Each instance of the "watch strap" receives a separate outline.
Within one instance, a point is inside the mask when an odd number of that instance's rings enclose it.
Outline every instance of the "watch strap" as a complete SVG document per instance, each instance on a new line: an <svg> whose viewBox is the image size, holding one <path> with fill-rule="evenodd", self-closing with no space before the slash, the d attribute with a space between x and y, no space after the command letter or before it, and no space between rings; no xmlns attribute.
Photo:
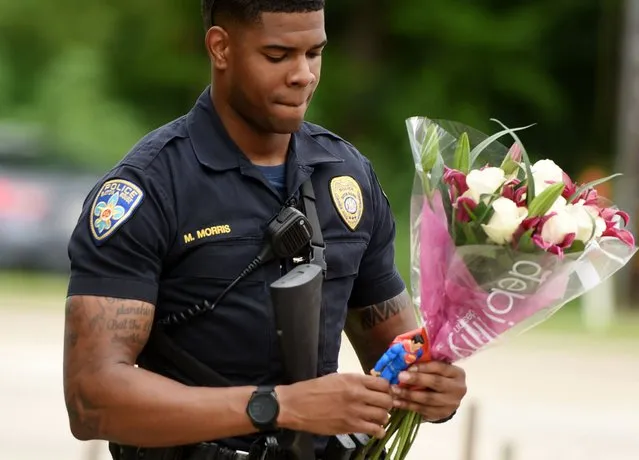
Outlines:
<svg viewBox="0 0 639 460"><path fill-rule="evenodd" d="M271 394L275 397L276 397L275 388L273 385L259 385L253 394Z"/></svg>
<svg viewBox="0 0 639 460"><path fill-rule="evenodd" d="M252 418L249 410L247 410L248 414L251 419L251 421L256 428L261 431L273 431L277 429L276 421L279 414L279 404L277 399L277 395L275 391L275 386L271 385L259 385L253 393L249 402L249 408L252 403L255 397L260 396L270 396L274 401L277 407L275 413L273 420L269 423L260 423Z"/></svg>

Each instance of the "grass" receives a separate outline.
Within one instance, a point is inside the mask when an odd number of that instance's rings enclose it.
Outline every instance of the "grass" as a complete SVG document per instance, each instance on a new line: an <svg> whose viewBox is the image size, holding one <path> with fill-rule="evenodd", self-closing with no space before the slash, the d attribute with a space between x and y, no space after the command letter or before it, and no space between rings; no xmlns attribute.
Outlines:
<svg viewBox="0 0 639 460"><path fill-rule="evenodd" d="M589 329L585 323L579 302L565 306L544 322L530 332L535 335L558 334L577 337L616 340L639 340L639 313L634 313L626 311L617 312L609 325L605 328L602 327L600 331Z"/></svg>
<svg viewBox="0 0 639 460"><path fill-rule="evenodd" d="M18 308L37 308L62 307L66 294L68 279L66 275L13 271L0 271L0 309L5 308L17 309Z"/></svg>

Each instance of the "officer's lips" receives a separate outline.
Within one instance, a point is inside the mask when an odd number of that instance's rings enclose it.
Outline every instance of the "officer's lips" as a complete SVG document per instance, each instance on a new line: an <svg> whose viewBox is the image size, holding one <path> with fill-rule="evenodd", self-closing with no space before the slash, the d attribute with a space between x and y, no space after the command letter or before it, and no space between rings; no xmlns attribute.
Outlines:
<svg viewBox="0 0 639 460"><path fill-rule="evenodd" d="M307 104L308 100L304 100L304 101L300 103L284 102L278 102L278 104L284 106L294 108L299 108Z"/></svg>
<svg viewBox="0 0 639 460"><path fill-rule="evenodd" d="M311 96L308 97L300 101L276 101L277 104L280 105L293 108L300 108L307 105L309 103Z"/></svg>

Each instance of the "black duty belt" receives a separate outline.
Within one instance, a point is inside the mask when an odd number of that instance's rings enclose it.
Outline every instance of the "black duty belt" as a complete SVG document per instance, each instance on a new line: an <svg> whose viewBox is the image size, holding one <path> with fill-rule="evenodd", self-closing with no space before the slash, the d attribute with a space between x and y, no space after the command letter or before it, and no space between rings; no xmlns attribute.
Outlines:
<svg viewBox="0 0 639 460"><path fill-rule="evenodd" d="M199 443L195 445L169 448L140 448L125 446L118 446L118 453L112 457L120 460L262 460L262 451L256 451L251 454L247 452L233 450L214 443ZM275 457L266 457L270 459Z"/></svg>
<svg viewBox="0 0 639 460"><path fill-rule="evenodd" d="M259 460L261 455L254 455L251 457L248 452L237 451L226 448L213 443L201 443L188 450L190 451L185 458L185 460L247 460L252 459Z"/></svg>

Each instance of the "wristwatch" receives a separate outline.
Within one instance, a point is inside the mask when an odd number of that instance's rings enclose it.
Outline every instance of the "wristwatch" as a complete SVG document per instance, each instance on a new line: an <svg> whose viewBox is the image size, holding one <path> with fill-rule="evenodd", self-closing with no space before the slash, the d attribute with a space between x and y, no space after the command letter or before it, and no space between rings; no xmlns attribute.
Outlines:
<svg viewBox="0 0 639 460"><path fill-rule="evenodd" d="M276 393L273 386L258 386L257 390L253 392L247 406L246 412L255 428L261 431L275 431L277 428L276 422L279 414L279 404Z"/></svg>

